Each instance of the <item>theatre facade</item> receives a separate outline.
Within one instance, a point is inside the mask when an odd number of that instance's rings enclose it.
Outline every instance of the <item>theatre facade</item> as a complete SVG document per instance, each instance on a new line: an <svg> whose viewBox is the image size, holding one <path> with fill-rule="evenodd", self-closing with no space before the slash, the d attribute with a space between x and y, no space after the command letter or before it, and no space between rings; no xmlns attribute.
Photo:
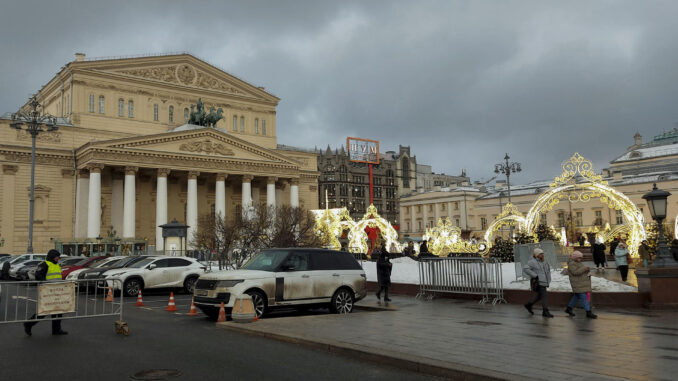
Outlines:
<svg viewBox="0 0 678 381"><path fill-rule="evenodd" d="M84 54L76 54L75 60L66 64L61 71L36 93L47 114L58 117L58 130L38 134L35 179L34 252L45 252L59 242L140 242L163 249L160 225L176 220L189 226L188 235L198 229L200 217L223 215L229 223L249 205L288 205L318 208L316 153L277 146L276 109L279 99L264 89L248 83L188 54L88 60ZM0 163L2 170L0 185L0 233L6 241L0 252L25 253L28 237L31 139L25 130L10 129L11 117L9 113L0 118ZM199 99L204 103L206 113L223 117L212 127L188 124Z"/></svg>

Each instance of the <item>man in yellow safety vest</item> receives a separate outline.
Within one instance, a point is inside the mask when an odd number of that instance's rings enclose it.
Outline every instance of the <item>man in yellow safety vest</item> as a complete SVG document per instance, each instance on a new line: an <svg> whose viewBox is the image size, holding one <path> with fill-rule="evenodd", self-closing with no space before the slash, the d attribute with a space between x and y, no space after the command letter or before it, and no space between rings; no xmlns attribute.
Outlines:
<svg viewBox="0 0 678 381"><path fill-rule="evenodd" d="M35 276L37 281L48 281L46 282L62 280L61 269L58 263L61 254L56 250L52 249L47 254L45 262L38 265ZM61 320L52 320L52 335L65 335L69 333L61 329ZM32 327L37 324L37 321L24 322L24 331L28 336L32 336ZM35 313L29 320L33 320L37 318ZM51 315L59 318L62 315ZM44 316L38 316L37 319L40 319Z"/></svg>

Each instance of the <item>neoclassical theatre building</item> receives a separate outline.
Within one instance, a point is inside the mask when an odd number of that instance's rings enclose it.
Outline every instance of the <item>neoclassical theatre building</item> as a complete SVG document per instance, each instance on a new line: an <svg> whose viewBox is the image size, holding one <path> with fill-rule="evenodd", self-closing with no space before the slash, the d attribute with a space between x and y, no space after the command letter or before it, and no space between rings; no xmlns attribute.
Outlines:
<svg viewBox="0 0 678 381"><path fill-rule="evenodd" d="M76 54L74 61L68 63L37 92L37 98L44 106L45 112L58 117L58 131L41 133L37 139L35 190L34 252L45 252L60 241L91 241L118 238L118 242L141 241L162 250L163 240L159 226L175 219L190 226L188 236L197 228L201 216L222 214L228 222L250 204L275 205L288 204L312 209L318 206L316 154L277 145L276 108L280 98L188 54L106 59L87 59L84 54ZM27 131L10 128L12 109L0 119L0 233L6 241L0 252L25 253L28 238L31 138ZM212 108L223 117L213 128L188 124L192 109L201 98L208 114Z"/></svg>

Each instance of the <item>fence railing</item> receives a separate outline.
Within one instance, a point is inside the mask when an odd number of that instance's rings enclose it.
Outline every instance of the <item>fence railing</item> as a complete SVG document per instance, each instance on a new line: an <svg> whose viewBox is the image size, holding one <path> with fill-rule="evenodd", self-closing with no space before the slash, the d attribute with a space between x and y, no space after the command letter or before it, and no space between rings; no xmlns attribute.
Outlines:
<svg viewBox="0 0 678 381"><path fill-rule="evenodd" d="M63 320L102 317L117 317L116 326L116 332L126 334L130 333L127 326L123 321L123 292L116 297L114 292L109 290L122 290L122 281L118 278L102 278L50 282L34 281L0 282L0 324L19 323L56 320ZM111 289L102 286L102 284L111 285Z"/></svg>
<svg viewBox="0 0 678 381"><path fill-rule="evenodd" d="M445 258L421 258L419 262L419 268L420 290L416 297L430 300L438 293L461 293L481 296L480 304L490 302L494 304L504 302L502 273L501 264L496 258L487 259L475 257L447 257Z"/></svg>

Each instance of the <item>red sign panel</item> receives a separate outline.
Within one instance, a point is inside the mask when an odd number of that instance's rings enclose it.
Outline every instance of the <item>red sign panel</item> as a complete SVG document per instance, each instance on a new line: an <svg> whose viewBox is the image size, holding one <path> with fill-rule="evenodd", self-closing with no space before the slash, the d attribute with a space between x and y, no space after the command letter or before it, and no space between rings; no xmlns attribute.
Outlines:
<svg viewBox="0 0 678 381"><path fill-rule="evenodd" d="M349 160L355 162L360 162L372 164L379 164L380 160L379 155L379 141L352 137L347 137L347 145Z"/></svg>

